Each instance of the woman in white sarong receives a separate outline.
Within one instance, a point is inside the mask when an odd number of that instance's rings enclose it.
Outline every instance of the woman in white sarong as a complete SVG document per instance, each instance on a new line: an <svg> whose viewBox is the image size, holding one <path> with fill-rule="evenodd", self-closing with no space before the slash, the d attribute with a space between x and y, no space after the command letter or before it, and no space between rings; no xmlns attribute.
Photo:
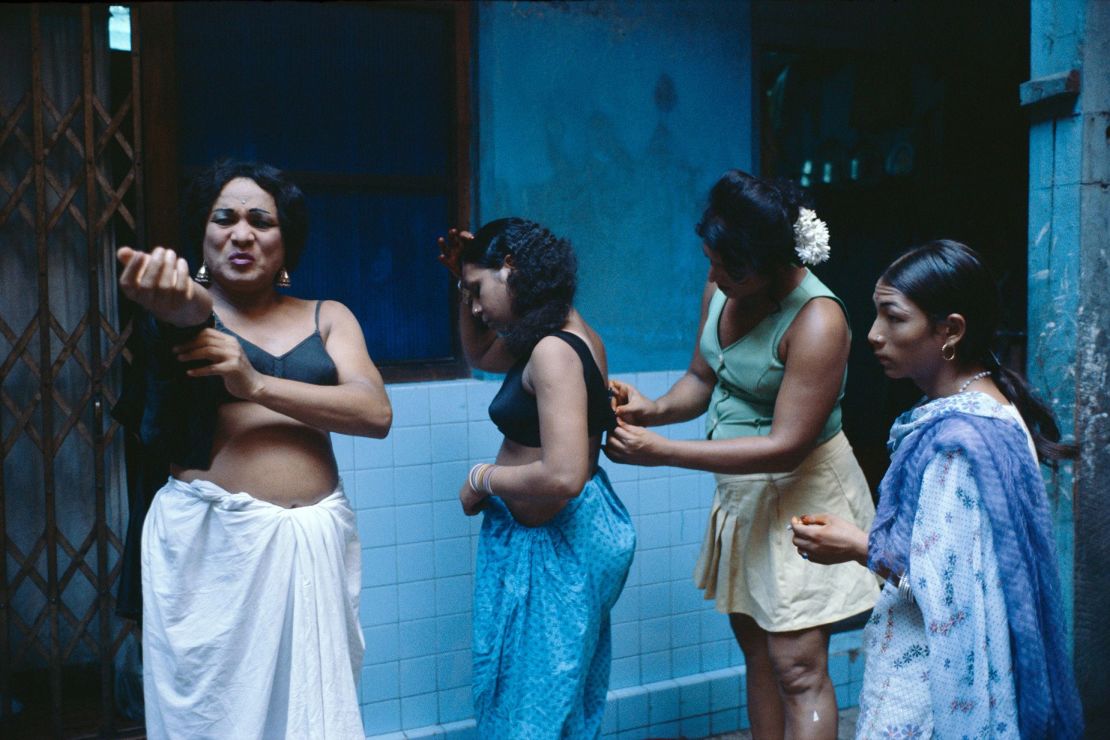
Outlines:
<svg viewBox="0 0 1110 740"><path fill-rule="evenodd" d="M277 293L275 286L286 286L307 237L304 195L274 167L222 161L199 175L191 188L187 216L191 240L203 245L203 262L194 281L183 258L160 246L148 254L125 247L119 250L121 290L150 314L136 325L147 351L138 434L146 446L166 453L172 476L155 497L142 530L144 681L147 731L149 738L363 738L356 688L364 644L358 620L360 553L354 514L341 488L329 432L384 438L393 419L389 402L354 315L338 302L302 300Z"/></svg>

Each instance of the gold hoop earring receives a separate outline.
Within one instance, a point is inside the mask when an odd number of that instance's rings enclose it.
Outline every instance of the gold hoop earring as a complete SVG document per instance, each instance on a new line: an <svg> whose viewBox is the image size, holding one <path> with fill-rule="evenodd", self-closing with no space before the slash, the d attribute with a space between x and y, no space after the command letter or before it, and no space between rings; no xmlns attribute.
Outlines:
<svg viewBox="0 0 1110 740"><path fill-rule="evenodd" d="M956 349L954 345L950 345L946 343L941 348L941 355L944 360L950 362L956 358Z"/></svg>
<svg viewBox="0 0 1110 740"><path fill-rule="evenodd" d="M287 269L283 267L277 275L275 283L277 287L283 288L287 288L291 287L291 281L289 273Z"/></svg>
<svg viewBox="0 0 1110 740"><path fill-rule="evenodd" d="M207 269L206 264L202 262L202 264L196 273L194 279L198 284L206 286L211 283L211 279Z"/></svg>

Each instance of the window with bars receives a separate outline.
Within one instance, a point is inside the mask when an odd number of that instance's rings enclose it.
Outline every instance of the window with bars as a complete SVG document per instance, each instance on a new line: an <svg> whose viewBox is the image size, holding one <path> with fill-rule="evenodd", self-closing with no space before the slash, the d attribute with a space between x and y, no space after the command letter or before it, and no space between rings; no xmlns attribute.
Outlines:
<svg viewBox="0 0 1110 740"><path fill-rule="evenodd" d="M300 297L337 299L347 305L360 320L371 355L390 380L457 376L466 371L458 356L450 278L436 260L435 238L457 223L467 223L469 194L467 86L469 7L456 4L268 4L263 12L253 3L187 3L173 6L171 31L160 29L172 41L176 114L172 117L178 186L204 166L221 157L264 160L286 170L307 194L311 226L308 245L289 292Z"/></svg>

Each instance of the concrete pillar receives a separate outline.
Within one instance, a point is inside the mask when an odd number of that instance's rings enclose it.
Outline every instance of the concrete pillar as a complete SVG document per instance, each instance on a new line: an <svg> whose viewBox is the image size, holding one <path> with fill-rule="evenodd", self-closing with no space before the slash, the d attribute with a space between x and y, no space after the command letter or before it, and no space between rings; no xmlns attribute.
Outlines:
<svg viewBox="0 0 1110 740"><path fill-rule="evenodd" d="M1073 433L1080 446L1080 461L1048 481L1056 503L1062 574L1066 590L1073 594L1071 614L1075 668L1091 737L1110 736L1110 670L1110 631L1105 626L1110 607L1110 514L1110 252L1110 73L1110 0L1033 0L1031 7L1031 83L1023 84L1022 97L1032 116L1030 135L1029 267L1029 375L1043 397L1050 401L1066 433Z"/></svg>

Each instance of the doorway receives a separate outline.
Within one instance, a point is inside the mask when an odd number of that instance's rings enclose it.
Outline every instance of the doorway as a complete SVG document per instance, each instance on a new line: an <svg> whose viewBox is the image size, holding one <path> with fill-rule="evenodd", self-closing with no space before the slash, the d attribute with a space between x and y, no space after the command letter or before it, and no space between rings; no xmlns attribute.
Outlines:
<svg viewBox="0 0 1110 740"><path fill-rule="evenodd" d="M871 299L874 283L886 265L906 249L934 238L950 238L967 244L983 254L1001 286L1004 314L998 354L1003 363L1022 372L1025 364L1028 123L1019 105L1018 87L1028 73L1029 8L1020 4L832 3L755 3L753 7L759 171L763 176L792 178L810 191L819 216L830 225L832 258L814 272L846 303L853 335L843 412L844 428L874 491L888 464L886 440L892 420L921 396L909 381L887 379L874 359L865 337L875 314Z"/></svg>

